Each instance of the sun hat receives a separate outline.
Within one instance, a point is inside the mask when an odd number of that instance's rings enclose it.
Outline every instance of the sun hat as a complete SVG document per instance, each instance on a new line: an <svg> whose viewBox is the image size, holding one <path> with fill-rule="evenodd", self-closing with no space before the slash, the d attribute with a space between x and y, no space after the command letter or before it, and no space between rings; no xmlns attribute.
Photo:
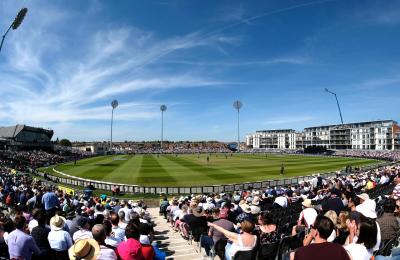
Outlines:
<svg viewBox="0 0 400 260"><path fill-rule="evenodd" d="M368 199L361 204L357 206L356 207L356 211L369 218L376 219L377 217L376 210L375 212L376 207L376 203L374 200Z"/></svg>
<svg viewBox="0 0 400 260"><path fill-rule="evenodd" d="M305 199L302 203L303 206L307 208L308 208L312 207L312 203L311 199Z"/></svg>
<svg viewBox="0 0 400 260"><path fill-rule="evenodd" d="M81 260L93 260L97 259L97 258L100 253L100 247L97 241L93 239L82 239L78 241L70 248L69 248L68 252L70 260L80 259Z"/></svg>
<svg viewBox="0 0 400 260"><path fill-rule="evenodd" d="M245 203L243 204L240 205L240 206L243 211L243 212L247 213L251 213L251 209L249 205Z"/></svg>
<svg viewBox="0 0 400 260"><path fill-rule="evenodd" d="M203 208L201 207L197 207L193 209L193 214L195 217L199 217L203 216L204 212Z"/></svg>
<svg viewBox="0 0 400 260"><path fill-rule="evenodd" d="M55 215L50 220L50 225L51 229L56 231L59 230L63 229L63 228L65 224L65 218L61 216Z"/></svg>
<svg viewBox="0 0 400 260"><path fill-rule="evenodd" d="M359 198L365 201L369 199L369 195L365 193L363 193L359 195L356 196Z"/></svg>

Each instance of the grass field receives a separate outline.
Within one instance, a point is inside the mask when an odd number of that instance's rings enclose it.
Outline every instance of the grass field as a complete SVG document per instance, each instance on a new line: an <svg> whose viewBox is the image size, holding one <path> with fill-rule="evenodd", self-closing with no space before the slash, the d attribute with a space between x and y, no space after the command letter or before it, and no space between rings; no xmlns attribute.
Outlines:
<svg viewBox="0 0 400 260"><path fill-rule="evenodd" d="M148 186L193 186L238 183L249 181L255 181L277 179L332 171L342 169L348 165L357 166L363 166L379 162L375 160L347 158L292 155L267 155L235 154L226 156L222 154L212 154L208 163L206 154L201 155L130 155L119 155L95 157L78 161L76 165L69 163L58 165L56 169L65 173L82 178L120 183ZM284 176L279 175L282 163L284 164Z"/></svg>

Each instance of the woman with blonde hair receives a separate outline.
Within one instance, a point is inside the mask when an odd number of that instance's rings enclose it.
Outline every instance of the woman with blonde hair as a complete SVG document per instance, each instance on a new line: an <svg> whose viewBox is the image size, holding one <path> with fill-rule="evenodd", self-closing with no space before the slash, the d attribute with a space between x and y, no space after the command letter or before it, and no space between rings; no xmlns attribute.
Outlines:
<svg viewBox="0 0 400 260"><path fill-rule="evenodd" d="M254 223L244 219L240 226L242 231L240 234L233 232L227 230L221 227L210 222L208 222L208 226L213 228L218 231L224 234L232 243L228 243L225 252L225 256L227 260L231 260L237 251L249 251L253 250L256 245L257 241L257 236L253 235L252 233L255 227Z"/></svg>
<svg viewBox="0 0 400 260"><path fill-rule="evenodd" d="M349 230L347 225L347 221L350 219L350 215L348 211L341 211L338 217L337 228L337 234L336 238L334 242L339 244L344 245L345 242L347 237L349 234Z"/></svg>

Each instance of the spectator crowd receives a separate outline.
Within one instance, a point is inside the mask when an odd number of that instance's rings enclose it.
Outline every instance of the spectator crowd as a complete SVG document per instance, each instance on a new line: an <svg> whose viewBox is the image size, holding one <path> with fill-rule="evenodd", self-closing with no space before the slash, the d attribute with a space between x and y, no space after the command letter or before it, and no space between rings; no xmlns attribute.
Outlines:
<svg viewBox="0 0 400 260"><path fill-rule="evenodd" d="M183 197L176 197L169 201L166 197L161 204L160 209L173 229L187 239L197 241L204 250L206 255L219 255L221 259L275 259L278 255L278 259L373 259L400 259L399 237L400 231L400 166L394 165L367 171L359 171L325 179L316 175L309 181L285 187L271 187L261 190L251 190L229 193L194 195Z"/></svg>
<svg viewBox="0 0 400 260"><path fill-rule="evenodd" d="M394 165L366 171L357 171L325 179L317 175L308 181L294 185L237 191L230 193L192 195L169 199L165 196L160 206L160 213L164 214L173 229L189 240L197 241L208 255L217 254L222 259L273 259L277 257L289 259L372 259L399 259L400 251L398 247L400 191L400 166ZM154 227L146 205L140 200L121 200L103 195L94 197L91 193L77 194L68 194L51 185L22 172L67 160L64 156L40 151L27 152L0 152L0 257L4 259L73 259L77 260L96 259L165 259L165 254L153 243Z"/></svg>

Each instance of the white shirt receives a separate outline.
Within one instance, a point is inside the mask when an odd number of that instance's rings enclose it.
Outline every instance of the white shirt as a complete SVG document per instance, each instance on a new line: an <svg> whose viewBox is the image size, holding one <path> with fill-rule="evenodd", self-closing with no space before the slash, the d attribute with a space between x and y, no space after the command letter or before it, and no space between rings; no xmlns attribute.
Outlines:
<svg viewBox="0 0 400 260"><path fill-rule="evenodd" d="M363 244L360 244L352 243L350 244L344 247L344 248L349 254L353 260L370 260L373 254L369 252Z"/></svg>
<svg viewBox="0 0 400 260"><path fill-rule="evenodd" d="M117 260L117 258L116 254L113 249L107 247L103 245L100 245L100 253L97 257L97 260Z"/></svg>
<svg viewBox="0 0 400 260"><path fill-rule="evenodd" d="M120 209L119 212L122 211L125 213L125 221L128 222L129 222L130 218L129 220L130 212L133 210L128 208L128 207L124 207Z"/></svg>
<svg viewBox="0 0 400 260"><path fill-rule="evenodd" d="M105 239L105 244L116 248L122 241L115 237L110 236Z"/></svg>
<svg viewBox="0 0 400 260"><path fill-rule="evenodd" d="M73 244L69 233L63 230L59 230L57 231L51 230L48 235L48 239L50 246L53 250L60 251L64 251L69 249Z"/></svg>
<svg viewBox="0 0 400 260"><path fill-rule="evenodd" d="M73 241L75 242L82 239L89 239L93 238L92 232L91 232L87 230L80 230L76 231L73 235Z"/></svg>

